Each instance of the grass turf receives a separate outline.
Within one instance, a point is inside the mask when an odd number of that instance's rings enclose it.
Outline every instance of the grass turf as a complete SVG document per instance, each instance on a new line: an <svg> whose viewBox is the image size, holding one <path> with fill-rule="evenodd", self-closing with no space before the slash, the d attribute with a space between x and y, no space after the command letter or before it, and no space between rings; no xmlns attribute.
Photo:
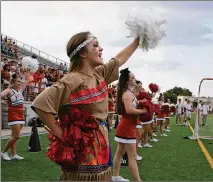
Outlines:
<svg viewBox="0 0 213 182"><path fill-rule="evenodd" d="M175 125L174 117L171 120L171 132L168 133L169 137L158 137L160 142L151 144L155 147L153 148L145 148L139 149L139 153L143 156L143 161L138 162L138 166L142 180L145 181L184 181L213 181L213 172L205 158L205 157L196 141L183 139L184 136L190 136L191 132L189 128ZM1 181L53 181L57 180L60 174L60 168L49 160L45 155L48 142L46 135L40 135L40 140L42 151L38 153L31 153L27 151L28 141L29 143L29 137L23 137L18 141L17 146L18 153L26 158L22 161L2 161L1 166ZM120 175L131 180L133 180L127 166L120 169ZM114 154L116 148L116 143L113 141L115 130L110 133L110 137L112 142L112 149ZM2 149L6 141L7 140L2 140Z"/></svg>
<svg viewBox="0 0 213 182"><path fill-rule="evenodd" d="M207 125L203 126L200 126L199 131L199 136L209 136L213 137L213 114L209 114L211 115L208 115L207 121ZM213 157L213 140L203 139L201 139L202 142L212 157ZM191 126L194 128L195 118L195 113L194 115L193 113L192 118L190 121ZM201 122L202 124L202 121Z"/></svg>

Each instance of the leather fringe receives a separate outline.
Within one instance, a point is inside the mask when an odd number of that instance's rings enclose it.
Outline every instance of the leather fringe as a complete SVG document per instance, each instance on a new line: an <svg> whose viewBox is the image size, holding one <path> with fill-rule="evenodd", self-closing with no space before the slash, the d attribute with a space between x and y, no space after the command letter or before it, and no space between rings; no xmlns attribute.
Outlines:
<svg viewBox="0 0 213 182"><path fill-rule="evenodd" d="M66 172L62 171L62 173L60 177L60 181L111 181L112 172L111 171L111 167L110 167L104 171L100 173L82 173Z"/></svg>

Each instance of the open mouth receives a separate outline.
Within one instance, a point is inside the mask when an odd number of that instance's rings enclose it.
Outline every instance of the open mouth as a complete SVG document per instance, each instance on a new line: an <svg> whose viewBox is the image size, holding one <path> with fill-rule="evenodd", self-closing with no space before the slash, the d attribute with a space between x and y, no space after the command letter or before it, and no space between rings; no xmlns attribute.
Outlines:
<svg viewBox="0 0 213 182"><path fill-rule="evenodd" d="M102 58L102 54L97 55L101 58Z"/></svg>

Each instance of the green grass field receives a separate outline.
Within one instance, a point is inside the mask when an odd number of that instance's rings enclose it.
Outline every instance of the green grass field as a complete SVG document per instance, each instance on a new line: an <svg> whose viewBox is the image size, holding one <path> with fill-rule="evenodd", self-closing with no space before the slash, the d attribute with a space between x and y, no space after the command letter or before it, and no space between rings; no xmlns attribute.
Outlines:
<svg viewBox="0 0 213 182"><path fill-rule="evenodd" d="M143 160L138 163L140 174L143 181L192 181L213 181L213 172L205 157L196 141L183 139L184 136L190 136L192 131L187 127L175 126L174 118L172 118L170 128L172 132L168 132L169 137L158 137L160 142L151 144L155 147L153 148L145 148L139 149L139 153L143 156ZM18 147L18 153L26 158L22 161L2 161L1 166L1 181L56 181L60 174L60 167L48 160L45 155L48 142L46 135L40 135L40 139L42 151L38 153L31 153L27 151L29 137L25 137L21 138L17 145ZM128 167L123 167L121 170L121 175L126 178L133 180L129 171ZM116 144L113 139L115 130L113 130L110 135L112 143L113 154L116 149ZM212 155L213 153L213 144L209 144L209 141L204 141L206 147ZM6 141L2 139L2 148Z"/></svg>
<svg viewBox="0 0 213 182"><path fill-rule="evenodd" d="M208 136L213 137L213 114L209 115L208 114L207 122L205 126L200 126L199 129L199 135L200 137L204 136ZM211 155L213 158L213 140L201 139L202 142L208 151ZM192 118L190 122L191 125L194 129L195 115L196 114L192 115Z"/></svg>

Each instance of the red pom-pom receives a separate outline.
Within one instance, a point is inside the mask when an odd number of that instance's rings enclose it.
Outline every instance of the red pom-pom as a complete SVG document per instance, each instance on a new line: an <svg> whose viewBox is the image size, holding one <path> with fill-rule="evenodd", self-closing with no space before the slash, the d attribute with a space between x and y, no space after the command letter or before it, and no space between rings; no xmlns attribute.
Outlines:
<svg viewBox="0 0 213 182"><path fill-rule="evenodd" d="M150 113L152 116L154 112L153 104L151 102L147 101L139 101L138 104L138 108L141 109L146 108L148 113Z"/></svg>
<svg viewBox="0 0 213 182"><path fill-rule="evenodd" d="M59 122L61 127L63 131L63 139L61 140L55 136L51 131L48 138L51 142L47 153L47 157L54 162L58 164L63 166L78 165L79 162L85 159L85 155L89 153L93 153L93 152L90 146L94 141L95 139L94 131L97 131L99 127L97 122L93 116L89 112L82 110L77 109L79 108L73 108L69 105L68 105L61 108L59 112Z"/></svg>
<svg viewBox="0 0 213 182"><path fill-rule="evenodd" d="M158 92L159 90L159 86L157 84L153 83L152 83L150 84L149 85L149 89L154 93Z"/></svg>
<svg viewBox="0 0 213 182"><path fill-rule="evenodd" d="M175 113L176 111L176 110L175 106L171 106L170 108L170 112L171 112Z"/></svg>
<svg viewBox="0 0 213 182"><path fill-rule="evenodd" d="M154 111L156 115L159 115L160 113L160 106L161 105L157 104L152 105L154 106Z"/></svg>
<svg viewBox="0 0 213 182"><path fill-rule="evenodd" d="M152 120L153 119L153 115L150 113L143 113L145 114L141 114L139 117L139 120L143 122L147 122Z"/></svg>
<svg viewBox="0 0 213 182"><path fill-rule="evenodd" d="M161 111L164 113L168 114L170 112L170 108L168 104L165 104L161 106Z"/></svg>
<svg viewBox="0 0 213 182"><path fill-rule="evenodd" d="M137 95L137 99L140 100L144 100L145 99L151 101L151 98L149 94L145 91L143 91L139 92L139 94Z"/></svg>

